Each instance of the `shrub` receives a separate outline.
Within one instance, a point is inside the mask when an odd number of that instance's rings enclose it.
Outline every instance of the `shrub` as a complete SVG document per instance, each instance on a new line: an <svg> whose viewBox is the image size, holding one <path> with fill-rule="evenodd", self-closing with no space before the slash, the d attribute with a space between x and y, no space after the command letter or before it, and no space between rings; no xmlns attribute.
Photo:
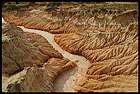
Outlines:
<svg viewBox="0 0 140 94"><path fill-rule="evenodd" d="M47 8L43 10L46 11L46 12L52 10L52 8Z"/></svg>
<svg viewBox="0 0 140 94"><path fill-rule="evenodd" d="M6 10L16 10L20 8L19 6L13 5L9 4L11 5L8 5L6 6Z"/></svg>
<svg viewBox="0 0 140 94"><path fill-rule="evenodd" d="M52 30L50 29L49 27L48 31Z"/></svg>
<svg viewBox="0 0 140 94"><path fill-rule="evenodd" d="M106 10L103 6L102 8L101 6L100 11L106 11Z"/></svg>

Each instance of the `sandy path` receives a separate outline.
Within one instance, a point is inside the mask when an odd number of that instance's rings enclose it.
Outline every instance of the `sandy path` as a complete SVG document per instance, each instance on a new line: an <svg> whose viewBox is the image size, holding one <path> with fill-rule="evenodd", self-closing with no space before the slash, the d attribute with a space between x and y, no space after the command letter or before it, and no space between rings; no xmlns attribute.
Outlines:
<svg viewBox="0 0 140 94"><path fill-rule="evenodd" d="M39 30L29 29L22 27L24 26L18 26L20 27L24 30L22 31L29 32L33 32L38 34L42 36L47 39L52 46L57 50L65 57L73 61L74 61L78 60L77 65L76 67L70 70L63 73L57 77L54 83L55 88L54 86L56 92L72 92L76 85L74 84L76 84L78 79L80 79L80 76L81 78L83 74L84 76L85 71L90 63L85 57L71 54L67 52L62 49L55 43L54 38L54 34L50 34L50 33ZM3 81L2 85L4 87L3 85L5 85L6 81L5 79L2 79L2 83ZM2 17L2 23L5 22Z"/></svg>

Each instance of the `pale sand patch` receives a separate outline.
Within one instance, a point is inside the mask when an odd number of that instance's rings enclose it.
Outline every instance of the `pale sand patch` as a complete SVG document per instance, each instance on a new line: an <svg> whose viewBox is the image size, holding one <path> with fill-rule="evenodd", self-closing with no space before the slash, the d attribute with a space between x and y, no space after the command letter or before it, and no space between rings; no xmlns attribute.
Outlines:
<svg viewBox="0 0 140 94"><path fill-rule="evenodd" d="M2 17L2 23L6 23L4 19Z"/></svg>

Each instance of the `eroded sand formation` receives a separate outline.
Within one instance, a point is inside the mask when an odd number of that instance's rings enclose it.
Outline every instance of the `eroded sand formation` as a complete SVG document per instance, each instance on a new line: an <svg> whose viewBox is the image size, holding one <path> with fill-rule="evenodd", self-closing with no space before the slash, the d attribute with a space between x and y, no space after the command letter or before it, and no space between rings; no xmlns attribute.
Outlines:
<svg viewBox="0 0 140 94"><path fill-rule="evenodd" d="M89 31L94 30L107 31L113 29L118 29L118 28L122 29L123 28L119 26L127 26L129 22L130 23L136 21L137 17L137 10L133 9L127 13L124 13L123 8L121 11L120 9L113 11L115 10L105 9L97 9L94 7L90 7L89 5L77 3L61 3L60 5L56 3L56 4L48 6L46 8L47 11L44 11L45 8L40 6L41 8L36 9L37 5L33 6L30 7L26 9L22 9L14 11L15 12L11 11L4 10L2 11L2 15L5 21L8 22L13 22L19 25L23 26L27 28L36 29L47 31L51 33L72 33L80 31Z"/></svg>
<svg viewBox="0 0 140 94"><path fill-rule="evenodd" d="M101 9L103 8L96 9L96 3L80 3L76 2L68 3L63 2L65 3L57 4L53 3L47 6L39 6L43 4L41 3L34 6L29 6L28 8L12 11L2 10L2 16L6 22L13 22L17 25L23 26L27 28L43 30L51 33L55 33L54 40L62 49L67 51L73 54L81 55L87 58L91 63L88 68L84 70L85 74L77 80L76 89L74 86L74 91L79 92L138 92L138 12L137 8L132 9L127 6L130 9L126 9L119 6L120 9L115 10ZM57 75L66 70L70 69L75 66L75 63L65 58L40 36L36 34L31 34L33 35L32 39L27 41L28 46L33 48L38 51L43 55L39 55L35 63L30 60L31 65L26 64L33 67L26 68L22 71L12 76L8 81L9 83L7 87L6 91L18 91L25 92L23 91L49 92L53 91L53 82ZM36 44L43 46L41 48L37 46L36 49L28 44L35 40L33 36L38 38ZM5 73L12 72L12 73L21 68L17 66L17 69L5 70ZM50 59L50 51L47 50L51 48L54 50L52 57ZM16 27L16 30L23 32L21 29ZM13 36L17 36L19 32L15 32ZM112 8L116 5L109 5L108 7ZM3 26L3 32L8 32L5 29ZM29 33L24 33L24 35L32 35ZM24 38L24 40L29 37L19 36ZM45 49L47 56L43 54ZM18 66L23 66L22 69L24 68L23 64ZM5 62L9 59L5 59L4 63ZM46 8L46 12L43 10ZM14 33L8 33L11 35ZM14 81L13 78L17 78ZM47 47L44 45L49 45ZM6 58L4 56L1 58ZM104 5L105 9L106 5ZM28 58L30 59L30 55ZM67 34L60 34L65 33ZM17 64L12 66L18 65Z"/></svg>
<svg viewBox="0 0 140 94"><path fill-rule="evenodd" d="M39 35L34 33L30 33L24 32L23 31L21 28L17 27L15 23L3 23L2 28L2 72L3 74L14 75L20 75L20 72L16 73L14 72L21 71L26 71L21 78L15 80L10 82L9 83L6 91L11 92L28 92L32 91L37 92L49 92L53 91L53 82L57 76L58 75L63 72L68 70L76 66L76 64L68 59L63 57L62 54L61 54L52 47L46 39ZM22 70L26 67L30 67L24 70Z"/></svg>
<svg viewBox="0 0 140 94"><path fill-rule="evenodd" d="M10 82L10 85L9 83L6 89L7 92L53 92L54 87L53 84L53 83L55 79L59 74L72 68L76 66L76 64L65 58L62 59L58 58L52 58L50 59L44 64L42 68L37 67L35 64L31 67L25 69L22 71L27 71L25 72L23 77L20 77L20 79L16 79L16 81L14 81ZM19 72L17 75L16 73L16 76L20 74Z"/></svg>
<svg viewBox="0 0 140 94"><path fill-rule="evenodd" d="M3 28L2 46L2 65L2 73L9 74L11 74L19 70L21 70L25 67L28 66L32 66L33 64L37 64L38 66L42 66L44 62L45 62L50 58L63 58L63 56L50 45L46 39L41 36L34 33L27 33L23 32L21 28L17 27L14 23L6 23L5 25L4 23L2 30Z"/></svg>
<svg viewBox="0 0 140 94"><path fill-rule="evenodd" d="M85 56L88 60L90 60L91 64L88 68L85 77L83 77L79 83L77 88L75 90L79 92L129 92L133 92L138 91L138 25L137 20L139 19L134 19L137 21L132 23L127 22L129 25L122 30L118 29L119 30L105 32L99 31L95 33L96 32L79 32L72 34L55 35L55 42L59 44L61 48L71 53L77 54ZM119 21L116 19L118 23L119 24L121 20ZM122 18L118 18L124 20L123 16ZM129 78L126 80L124 79ZM136 16L131 16L134 17Z"/></svg>

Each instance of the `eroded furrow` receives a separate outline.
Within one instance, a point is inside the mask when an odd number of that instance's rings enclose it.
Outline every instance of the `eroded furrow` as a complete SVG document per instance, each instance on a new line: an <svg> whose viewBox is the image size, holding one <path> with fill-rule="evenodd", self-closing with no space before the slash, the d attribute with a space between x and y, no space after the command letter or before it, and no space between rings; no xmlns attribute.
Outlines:
<svg viewBox="0 0 140 94"><path fill-rule="evenodd" d="M63 49L71 53L79 54L82 55L88 59L91 63L87 70L86 71L86 75L81 78L78 83L78 85L75 89L76 91L81 92L131 92L138 91L138 32L137 21L133 23L129 24L124 31L126 32L119 31L117 32L108 32L92 33L91 32L89 36L86 32L82 32L73 34L66 35L68 34L58 35L56 34L54 38L56 42ZM123 82L123 80L127 78L128 77L130 78ZM95 76L99 77L105 76L102 78L95 78L97 77ZM73 37L78 37L74 40ZM131 85L131 84L135 83L135 85ZM128 88L132 88L130 89L128 91ZM64 41L59 41L59 40L63 40ZM129 83L126 82L128 81Z"/></svg>

